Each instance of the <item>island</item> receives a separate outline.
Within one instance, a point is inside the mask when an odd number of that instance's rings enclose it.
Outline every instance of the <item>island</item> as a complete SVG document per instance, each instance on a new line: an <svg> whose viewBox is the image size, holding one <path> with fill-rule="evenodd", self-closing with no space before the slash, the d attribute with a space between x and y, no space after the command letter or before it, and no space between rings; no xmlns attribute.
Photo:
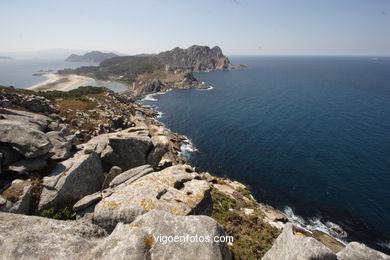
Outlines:
<svg viewBox="0 0 390 260"><path fill-rule="evenodd" d="M92 51L82 55L71 54L65 61L70 62L79 62L96 63L100 63L105 60L115 57L119 56L118 55L114 53L106 53L98 51Z"/></svg>
<svg viewBox="0 0 390 260"><path fill-rule="evenodd" d="M122 83L128 86L129 90L136 99L140 98L148 94L159 92L164 92L173 88L189 88L198 86L202 83L196 79L192 72L205 72L215 70L224 70L241 69L244 65L236 66L232 65L228 57L224 55L220 47L216 46L212 48L205 46L194 45L185 49L177 47L169 51L162 52L158 54L113 57L104 61L98 66L85 66L75 69L66 69L58 71L58 75L78 75L104 81L114 81Z"/></svg>

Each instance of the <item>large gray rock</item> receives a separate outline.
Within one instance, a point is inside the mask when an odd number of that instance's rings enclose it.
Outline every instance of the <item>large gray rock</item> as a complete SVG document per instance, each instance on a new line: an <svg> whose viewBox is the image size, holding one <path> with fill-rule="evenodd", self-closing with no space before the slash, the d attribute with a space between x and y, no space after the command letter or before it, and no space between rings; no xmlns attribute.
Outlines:
<svg viewBox="0 0 390 260"><path fill-rule="evenodd" d="M152 143L150 137L142 134L121 132L118 134L110 135L107 146L102 152L101 157L103 162L111 166L117 166L125 170L133 168L147 163L146 159L149 152L152 148Z"/></svg>
<svg viewBox="0 0 390 260"><path fill-rule="evenodd" d="M283 231L278 237L275 241L271 249L263 256L262 260L273 260L277 259L290 260L310 260L314 259L323 260L337 260L336 255L328 248L323 244L315 239L311 237L305 237L299 236L294 234L294 229L292 223L287 223L285 226Z"/></svg>
<svg viewBox="0 0 390 260"><path fill-rule="evenodd" d="M167 168L159 172L150 173L136 180L130 178L126 181L112 189L112 194L104 198L91 210L94 223L110 231L115 227L118 222L131 223L136 217L154 209L161 209L176 215L195 215L199 214L206 215L210 215L212 210L212 202L210 194L210 187L208 182L200 179L200 175L192 171L191 167L187 165L180 165Z"/></svg>
<svg viewBox="0 0 390 260"><path fill-rule="evenodd" d="M168 137L164 136L153 136L151 139L153 146L153 150L148 154L147 161L153 168L157 167L161 159L166 152L168 152L169 145L169 141Z"/></svg>
<svg viewBox="0 0 390 260"><path fill-rule="evenodd" d="M106 234L101 228L87 223L81 223L77 221L63 221L33 216L26 216L17 214L3 213L0 212L0 259L4 260L23 259L27 260L40 259L93 259L89 253L89 251L98 244L99 238Z"/></svg>
<svg viewBox="0 0 390 260"><path fill-rule="evenodd" d="M38 170L44 169L48 165L47 163L48 155L46 154L47 155L43 155L33 158L29 158L12 163L12 164L5 168L6 170L20 173Z"/></svg>
<svg viewBox="0 0 390 260"><path fill-rule="evenodd" d="M23 214L28 214L30 210L31 202L32 190L32 186L30 181L14 180L11 185L11 186L6 189L0 196L1 200L0 205L0 211Z"/></svg>
<svg viewBox="0 0 390 260"><path fill-rule="evenodd" d="M144 165L129 170L122 173L117 176L111 181L109 185L110 187L114 187L126 182L129 184L135 181L143 176L153 172L153 167L152 169L150 165Z"/></svg>
<svg viewBox="0 0 390 260"><path fill-rule="evenodd" d="M184 242L187 236L190 241L195 241L195 235L199 239L207 237L212 238L225 235L224 229L212 218L205 216L176 216L160 210L154 210L139 217L130 224L125 224L119 223L111 235L106 238L96 247L92 251L92 255L97 258L106 259L174 259L203 259L207 260L228 259L232 259L226 243ZM182 236L182 243L178 242L168 243L158 240L159 235L164 236Z"/></svg>
<svg viewBox="0 0 390 260"><path fill-rule="evenodd" d="M52 121L49 117L34 113L24 111L9 109L0 108L0 114L2 118L7 120L20 122L29 127L40 131L45 131L50 121Z"/></svg>
<svg viewBox="0 0 390 260"><path fill-rule="evenodd" d="M77 202L81 198L85 196L99 191L104 180L103 168L102 168L100 160L96 153L85 154L83 150L67 160L60 163L51 174L43 179L43 188L38 208L39 211L43 209L54 207L60 207Z"/></svg>
<svg viewBox="0 0 390 260"><path fill-rule="evenodd" d="M375 250L368 247L363 244L355 242L351 242L342 250L337 253L337 258L340 260L369 260L373 259L378 260L390 260L390 256Z"/></svg>
<svg viewBox="0 0 390 260"><path fill-rule="evenodd" d="M131 224L119 224L111 235L105 237L105 232L101 228L83 221L63 221L33 216L27 216L0 212L0 259L8 260L17 259L58 259L109 260L114 259L119 260L132 259L136 260L151 259L203 259L207 260L232 259L226 243L189 242L177 243L164 243L156 238L160 235L165 236L182 236L182 242L188 237L188 241L200 240L199 236L212 238L225 235L223 228L212 218L205 216L175 216L163 211L153 211L138 218Z"/></svg>
<svg viewBox="0 0 390 260"><path fill-rule="evenodd" d="M112 180L123 172L121 168L117 166L113 166L110 170L109 172L105 177L104 184L103 182L102 189L108 188L110 183Z"/></svg>
<svg viewBox="0 0 390 260"><path fill-rule="evenodd" d="M53 131L46 133L46 134L53 146L50 150L49 152L53 154L51 158L57 160L63 160L69 158L71 154L71 149L73 145L73 141L75 137L74 135L66 135L62 132L58 131Z"/></svg>
<svg viewBox="0 0 390 260"><path fill-rule="evenodd" d="M125 171L146 164L150 164L154 167L157 166L163 156L168 150L168 138L164 136L153 136L151 139L147 126L143 127L134 127L114 133L100 135L91 139L88 143L78 146L81 149L90 151L94 151L101 157L102 161L106 167L118 166Z"/></svg>
<svg viewBox="0 0 390 260"><path fill-rule="evenodd" d="M0 141L0 152L2 155L2 159L1 164L3 167L11 164L22 159L22 155L14 149L13 149L11 145L6 143L1 143Z"/></svg>
<svg viewBox="0 0 390 260"><path fill-rule="evenodd" d="M30 127L32 126L21 121L1 119L0 122L0 142L9 143L11 144L13 148L23 155L28 158L32 158L48 153L52 146L52 145L49 139L44 133L36 129Z"/></svg>

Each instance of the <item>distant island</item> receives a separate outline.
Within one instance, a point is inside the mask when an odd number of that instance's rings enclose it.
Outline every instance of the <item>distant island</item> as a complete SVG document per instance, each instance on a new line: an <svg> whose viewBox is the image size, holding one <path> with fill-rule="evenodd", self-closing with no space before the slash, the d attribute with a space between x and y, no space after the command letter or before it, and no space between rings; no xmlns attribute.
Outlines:
<svg viewBox="0 0 390 260"><path fill-rule="evenodd" d="M8 59L8 60L13 58L6 56L0 56L0 59Z"/></svg>
<svg viewBox="0 0 390 260"><path fill-rule="evenodd" d="M114 53L105 53L98 51L91 51L93 52L89 52L83 55L79 55L73 54L68 57L65 61L70 62L82 62L99 63L103 62L105 60L115 57L119 56L118 55Z"/></svg>
<svg viewBox="0 0 390 260"><path fill-rule="evenodd" d="M197 86L202 83L193 76L192 72L196 72L218 70L229 70L247 68L244 65L234 66L226 56L224 56L220 47L216 46L212 48L205 46L194 45L186 49L177 47L169 51L162 52L158 54L127 56L119 56L108 59L101 62L100 66L86 66L75 69L66 69L58 71L59 75L75 74L105 81L115 81L123 83L129 86L129 91L132 92L135 98L139 98L147 94L158 92L162 92L174 88L187 88Z"/></svg>

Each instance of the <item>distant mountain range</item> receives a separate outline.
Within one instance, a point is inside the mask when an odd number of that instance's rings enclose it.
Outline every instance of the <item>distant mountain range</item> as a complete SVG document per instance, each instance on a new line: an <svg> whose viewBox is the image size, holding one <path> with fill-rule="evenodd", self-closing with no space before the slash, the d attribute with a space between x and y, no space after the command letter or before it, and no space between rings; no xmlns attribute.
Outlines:
<svg viewBox="0 0 390 260"><path fill-rule="evenodd" d="M117 54L110 52L112 53L105 53L98 51L91 51L93 52L89 52L83 55L79 55L75 54L70 55L66 60L68 62L83 62L100 63L105 60L118 56Z"/></svg>
<svg viewBox="0 0 390 260"><path fill-rule="evenodd" d="M0 56L0 59L13 59L11 57L5 56Z"/></svg>

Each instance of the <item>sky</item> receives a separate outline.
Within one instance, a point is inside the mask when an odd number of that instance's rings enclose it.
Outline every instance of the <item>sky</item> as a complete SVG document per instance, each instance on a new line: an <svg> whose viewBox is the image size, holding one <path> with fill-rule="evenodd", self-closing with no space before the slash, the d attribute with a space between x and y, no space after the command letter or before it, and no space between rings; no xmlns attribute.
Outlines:
<svg viewBox="0 0 390 260"><path fill-rule="evenodd" d="M96 50L115 51L128 54L155 53L173 48L177 46L185 48L195 44L221 47L225 54L234 55L390 55L390 0L233 0L144 0L140 1L124 0L68 0L64 1L48 0L0 0L0 52L30 51L59 48L83 50Z"/></svg>

